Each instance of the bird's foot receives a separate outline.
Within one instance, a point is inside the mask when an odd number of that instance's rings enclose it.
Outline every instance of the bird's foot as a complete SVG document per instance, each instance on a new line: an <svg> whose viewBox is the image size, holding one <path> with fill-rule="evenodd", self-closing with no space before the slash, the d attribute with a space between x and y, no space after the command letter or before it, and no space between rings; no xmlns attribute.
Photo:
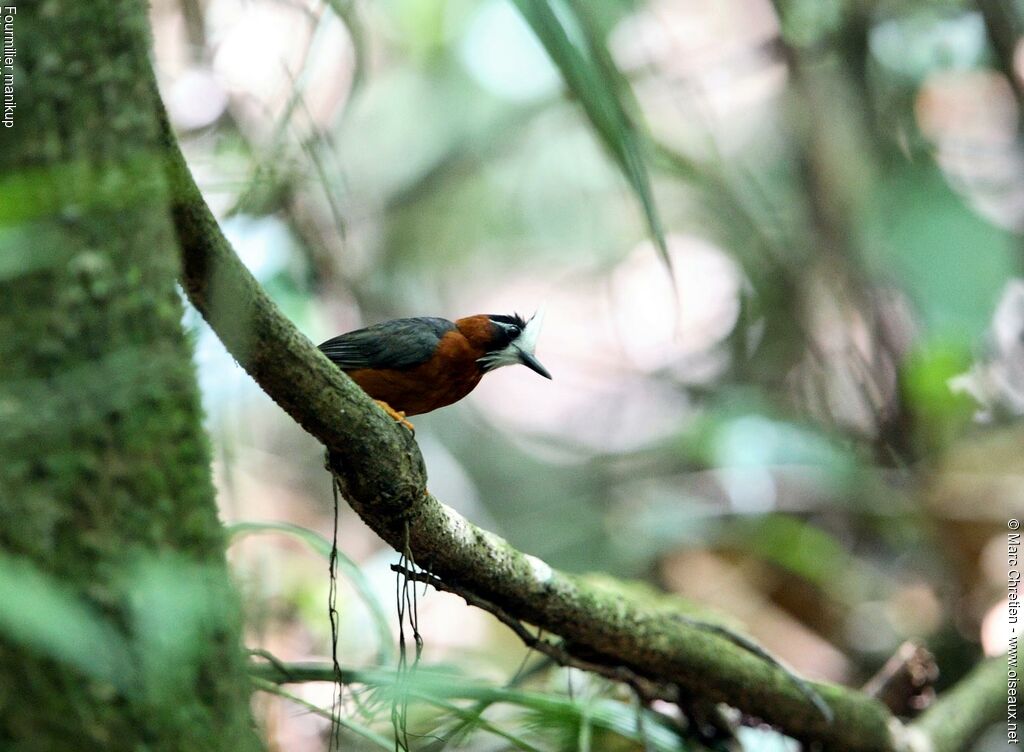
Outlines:
<svg viewBox="0 0 1024 752"><path fill-rule="evenodd" d="M415 434L415 428L413 424L407 420L405 412L394 410L387 402L380 400L374 400L381 408L386 413L397 422L404 426L414 434Z"/></svg>

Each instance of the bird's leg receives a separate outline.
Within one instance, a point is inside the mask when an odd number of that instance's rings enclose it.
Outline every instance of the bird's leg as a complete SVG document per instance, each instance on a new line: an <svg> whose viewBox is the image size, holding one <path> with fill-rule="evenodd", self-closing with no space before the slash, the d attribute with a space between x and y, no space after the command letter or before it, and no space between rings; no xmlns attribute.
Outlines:
<svg viewBox="0 0 1024 752"><path fill-rule="evenodd" d="M415 433L415 429L413 424L407 420L404 412L395 410L386 402L382 400L374 400L381 408L386 413L396 421Z"/></svg>

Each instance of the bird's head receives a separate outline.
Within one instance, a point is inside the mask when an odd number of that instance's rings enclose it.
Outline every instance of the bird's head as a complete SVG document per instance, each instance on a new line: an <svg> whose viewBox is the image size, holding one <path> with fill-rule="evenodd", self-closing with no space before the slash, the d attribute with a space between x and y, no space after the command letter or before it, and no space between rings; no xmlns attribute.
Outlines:
<svg viewBox="0 0 1024 752"><path fill-rule="evenodd" d="M509 315L488 315L487 319L491 325L491 335L486 345L486 354L477 361L486 372L508 365L522 364L546 378L551 379L551 375L537 359L535 353L537 340L544 316L542 309L527 321L517 314Z"/></svg>

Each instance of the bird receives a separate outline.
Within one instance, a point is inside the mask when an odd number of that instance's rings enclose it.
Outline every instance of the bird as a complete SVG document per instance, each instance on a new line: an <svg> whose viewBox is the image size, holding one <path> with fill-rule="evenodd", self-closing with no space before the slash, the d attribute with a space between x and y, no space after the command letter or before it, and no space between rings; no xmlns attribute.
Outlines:
<svg viewBox="0 0 1024 752"><path fill-rule="evenodd" d="M485 374L503 366L521 364L547 379L553 378L535 356L536 343L543 320L543 309L527 320L519 315L477 314L453 320L435 317L414 317L389 320L331 338L319 345L320 351L350 377L394 419L411 430L413 426L406 418L435 410L461 400L475 388Z"/></svg>

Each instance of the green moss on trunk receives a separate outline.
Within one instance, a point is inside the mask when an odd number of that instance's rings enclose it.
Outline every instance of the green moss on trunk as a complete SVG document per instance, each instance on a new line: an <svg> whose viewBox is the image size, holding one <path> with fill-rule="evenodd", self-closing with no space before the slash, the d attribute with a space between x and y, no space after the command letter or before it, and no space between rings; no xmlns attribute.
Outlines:
<svg viewBox="0 0 1024 752"><path fill-rule="evenodd" d="M258 747L249 716L236 609L228 592L227 575L190 352L180 324L182 309L174 282L179 265L159 147L159 123L147 73L149 36L145 4L132 0L37 0L19 4L13 25L17 49L15 126L3 130L4 148L0 152L0 503L0 552L28 561L111 623L128 645L129 675L115 684L84 672L0 630L0 683L17 690L0 691L0 748L24 750L89 749L250 749ZM178 619L169 631L160 616ZM82 643L83 652L102 647Z"/></svg>

